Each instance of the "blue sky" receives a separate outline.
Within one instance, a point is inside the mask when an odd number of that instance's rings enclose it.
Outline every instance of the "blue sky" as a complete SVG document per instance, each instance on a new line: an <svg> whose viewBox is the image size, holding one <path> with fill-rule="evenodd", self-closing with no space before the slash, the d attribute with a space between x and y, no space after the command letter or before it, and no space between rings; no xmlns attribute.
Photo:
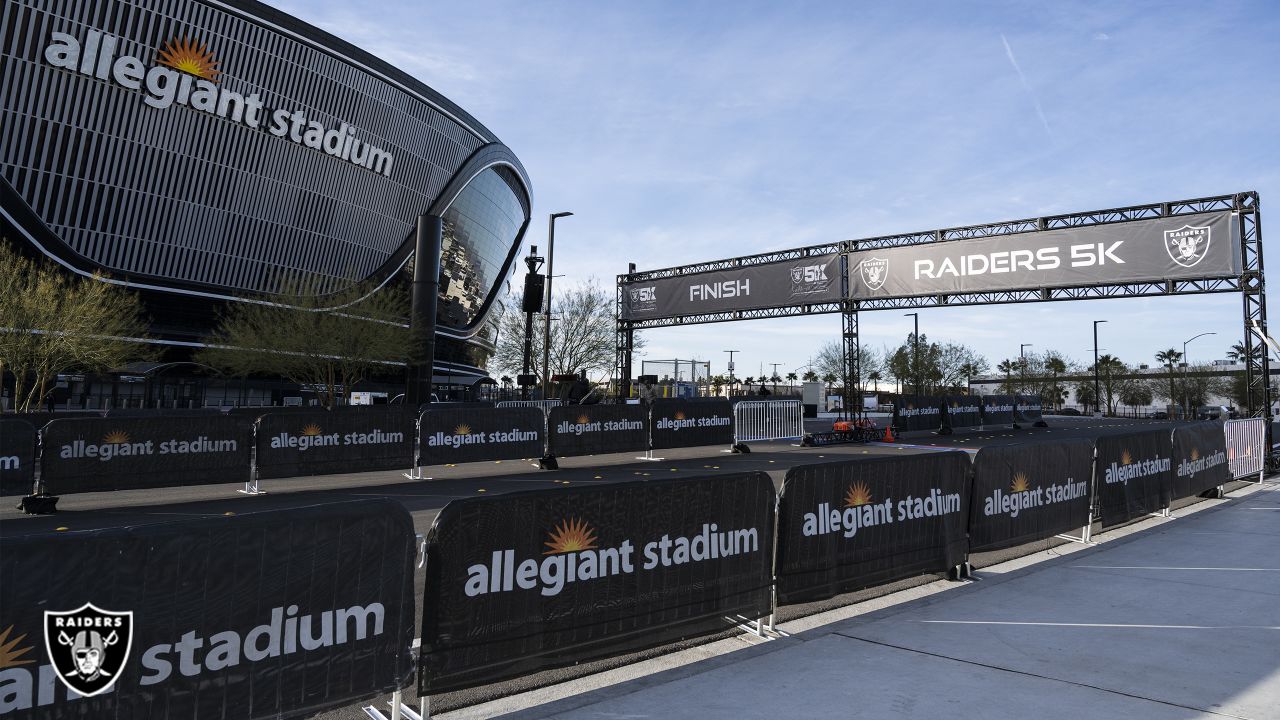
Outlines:
<svg viewBox="0 0 1280 720"><path fill-rule="evenodd" d="M381 2L374 4L310 1L272 3L392 62L463 106L501 137L524 162L534 183L535 217L526 241L545 246L546 214L566 210L576 214L557 223L557 284L596 277L608 287L631 260L643 270L844 239L1253 190L1260 191L1264 208L1280 207L1280 5L1267 2L929 3L769 2ZM1218 359L1242 336L1240 296L1221 295L921 310L922 334L971 344L994 365L1028 343L1086 362L1092 355L1092 320L1106 318L1099 345L1135 365L1201 332L1217 332L1190 345L1192 361ZM816 348L840 334L838 314L648 331L644 358L705 358L723 373L726 349L740 350L738 376L777 361L780 373L806 365ZM904 341L912 322L897 310L862 315L863 341L877 348Z"/></svg>

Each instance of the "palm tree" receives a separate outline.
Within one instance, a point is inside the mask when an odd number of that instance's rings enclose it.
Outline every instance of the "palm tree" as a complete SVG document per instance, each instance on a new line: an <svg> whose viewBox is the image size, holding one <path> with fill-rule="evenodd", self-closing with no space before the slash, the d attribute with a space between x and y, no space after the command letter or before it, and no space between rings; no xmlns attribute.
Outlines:
<svg viewBox="0 0 1280 720"><path fill-rule="evenodd" d="M1117 397L1120 389L1120 382L1115 376L1124 373L1126 369L1125 365L1119 358L1109 354L1104 354L1098 358L1097 371L1101 380L1101 388L1105 398L1105 402L1108 412L1114 416Z"/></svg>
<svg viewBox="0 0 1280 720"><path fill-rule="evenodd" d="M997 364L997 370L1005 374L1004 388L1006 392L1010 392L1013 385L1011 378L1012 372L1019 367L1019 362L1008 359L1006 359Z"/></svg>
<svg viewBox="0 0 1280 720"><path fill-rule="evenodd" d="M876 392L878 392L878 382L882 377L880 371L873 371L868 374L868 380L872 381Z"/></svg>
<svg viewBox="0 0 1280 720"><path fill-rule="evenodd" d="M1065 372L1067 368L1064 360L1056 355L1050 355L1046 360L1044 364L1046 370L1050 372L1052 376L1051 399L1056 410L1059 409L1064 393L1063 389L1059 387L1057 379L1060 374Z"/></svg>
<svg viewBox="0 0 1280 720"><path fill-rule="evenodd" d="M818 374L814 370L810 369L804 373L802 377L803 381L808 382L817 382L819 378Z"/></svg>
<svg viewBox="0 0 1280 720"><path fill-rule="evenodd" d="M1176 386L1174 370L1174 365L1182 359L1182 353L1174 348L1169 349L1155 353L1155 358L1158 362L1165 365L1168 371L1168 377L1169 389L1168 395L1170 404L1176 404Z"/></svg>
<svg viewBox="0 0 1280 720"><path fill-rule="evenodd" d="M971 386L973 376L979 374L979 370L976 364L972 362L967 362L962 364L958 371L966 380L966 394L969 394L969 387Z"/></svg>
<svg viewBox="0 0 1280 720"><path fill-rule="evenodd" d="M793 395L795 390L794 385L798 378L797 373L793 372L786 373L786 379L789 384L789 392Z"/></svg>

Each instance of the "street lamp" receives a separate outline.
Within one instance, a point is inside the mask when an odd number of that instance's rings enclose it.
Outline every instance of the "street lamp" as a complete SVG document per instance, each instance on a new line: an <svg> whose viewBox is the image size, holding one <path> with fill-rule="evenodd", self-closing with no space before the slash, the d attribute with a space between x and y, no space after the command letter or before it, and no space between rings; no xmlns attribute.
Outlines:
<svg viewBox="0 0 1280 720"><path fill-rule="evenodd" d="M1020 390L1025 394L1026 391L1025 386L1025 372L1026 368L1025 349L1034 345L1030 343L1020 344L1020 367L1021 375Z"/></svg>
<svg viewBox="0 0 1280 720"><path fill-rule="evenodd" d="M914 324L913 339L913 361L915 372L915 383L916 381L915 394L917 395L921 394L921 380L920 376L921 372L919 356L919 330L918 313L908 313L903 315L913 317Z"/></svg>
<svg viewBox="0 0 1280 720"><path fill-rule="evenodd" d="M1187 372L1189 364L1187 357L1187 345L1192 341L1200 337L1211 335L1216 335L1216 332L1204 332L1192 337L1183 343L1183 352L1182 356L1184 376L1184 397L1183 416L1185 420L1189 413L1189 389L1187 386Z"/></svg>
<svg viewBox="0 0 1280 720"><path fill-rule="evenodd" d="M736 382L734 376L734 372L735 368L733 358L734 354L742 351L739 350L723 350L730 355L727 368L729 375L730 394L732 395L733 387Z"/></svg>
<svg viewBox="0 0 1280 720"><path fill-rule="evenodd" d="M1099 375L1098 358L1098 342L1097 327L1099 324L1109 322L1106 320L1095 320L1093 323L1093 336L1094 342L1093 346L1094 362L1094 388L1095 410L1095 417L1102 417L1100 399Z"/></svg>
<svg viewBox="0 0 1280 720"><path fill-rule="evenodd" d="M573 212L560 212L549 215L548 245L546 291L546 304L544 310L544 342L543 365L544 376L542 398L545 402L548 396L551 373L549 362L549 352L551 332L551 313L554 246L554 231L556 219L573 215Z"/></svg>

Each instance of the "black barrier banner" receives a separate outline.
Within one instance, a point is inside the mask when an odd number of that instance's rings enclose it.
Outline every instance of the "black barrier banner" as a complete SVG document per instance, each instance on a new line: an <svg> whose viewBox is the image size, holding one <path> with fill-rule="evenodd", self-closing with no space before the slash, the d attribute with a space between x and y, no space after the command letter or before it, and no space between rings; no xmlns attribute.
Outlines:
<svg viewBox="0 0 1280 720"><path fill-rule="evenodd" d="M259 478L270 478L411 468L414 459L415 417L410 410L380 406L357 412L269 413L258 419L256 437L256 465Z"/></svg>
<svg viewBox="0 0 1280 720"><path fill-rule="evenodd" d="M1175 426L1172 437L1174 471L1173 476L1173 498L1182 498L1200 494L1232 480L1227 455L1224 427L1221 422L1211 421Z"/></svg>
<svg viewBox="0 0 1280 720"><path fill-rule="evenodd" d="M945 405L945 398L932 396L910 396L902 395L894 405L893 425L901 431L937 430L942 427Z"/></svg>
<svg viewBox="0 0 1280 720"><path fill-rule="evenodd" d="M963 562L966 549L966 526L968 518L970 462L966 453L951 451L904 456L865 457L854 460L794 467L788 471L778 502L777 595L779 604L813 601L925 573L944 571Z"/></svg>
<svg viewBox="0 0 1280 720"><path fill-rule="evenodd" d="M48 493L56 495L69 493L242 482L249 480L252 436L249 424L244 417L219 416L202 417L106 418L51 421L42 431L41 480Z"/></svg>
<svg viewBox="0 0 1280 720"><path fill-rule="evenodd" d="M1147 514L1157 512L1171 504L1173 483L1172 464L1173 449L1170 429L1164 429L1098 437L1095 441L1097 453L1095 473L1104 528Z"/></svg>
<svg viewBox="0 0 1280 720"><path fill-rule="evenodd" d="M649 408L639 405L575 405L555 407L550 410L548 422L549 453L556 456L573 456L640 451L648 449Z"/></svg>
<svg viewBox="0 0 1280 720"><path fill-rule="evenodd" d="M442 509L428 536L427 575L423 605L419 692L424 695L476 686L581 661L625 653L731 627L725 616L761 617L770 613L774 488L766 472L745 472L719 476L615 483L591 488L543 490L455 500Z"/></svg>
<svg viewBox="0 0 1280 720"><path fill-rule="evenodd" d="M713 445L732 445L734 435L732 406L727 399L707 400L688 400L662 399L652 402L650 435L653 449L664 449Z"/></svg>
<svg viewBox="0 0 1280 720"><path fill-rule="evenodd" d="M981 400L980 396L962 395L948 395L943 398L946 405L946 412L944 416L944 426L954 429L973 427L981 425Z"/></svg>
<svg viewBox="0 0 1280 720"><path fill-rule="evenodd" d="M840 259L838 253L799 258L789 261L745 266L670 277L625 281L622 287L622 319L637 320L758 308L767 308L840 301L842 293Z"/></svg>
<svg viewBox="0 0 1280 720"><path fill-rule="evenodd" d="M1018 424L1030 424L1042 421L1042 400L1040 396L1034 396L1014 395L1014 422Z"/></svg>
<svg viewBox="0 0 1280 720"><path fill-rule="evenodd" d="M417 464L423 466L542 457L545 449L545 417L541 408L517 407L513 408L469 408L442 410L429 409L422 414L419 429L419 456Z"/></svg>
<svg viewBox="0 0 1280 720"><path fill-rule="evenodd" d="M106 530L39 534L5 538L0 570L0 647L15 661L0 665L0 716L23 720L189 718L301 718L405 686L413 669L415 533L409 513L398 503L382 499L350 502ZM103 691L91 697L72 696L67 685ZM97 649L89 669L78 650Z"/></svg>
<svg viewBox="0 0 1280 720"><path fill-rule="evenodd" d="M1094 446L1089 439L1079 438L980 448L974 460L974 477L969 522L970 548L973 552L995 550L1043 539L1083 527L1088 523L1091 498L1090 489L1093 467Z"/></svg>
<svg viewBox="0 0 1280 720"><path fill-rule="evenodd" d="M0 495L31 495L36 457L36 429L29 423L23 420L0 418Z"/></svg>
<svg viewBox="0 0 1280 720"><path fill-rule="evenodd" d="M1012 425L1015 420L1015 397L1010 395L993 395L989 396L982 396L981 401L983 425Z"/></svg>

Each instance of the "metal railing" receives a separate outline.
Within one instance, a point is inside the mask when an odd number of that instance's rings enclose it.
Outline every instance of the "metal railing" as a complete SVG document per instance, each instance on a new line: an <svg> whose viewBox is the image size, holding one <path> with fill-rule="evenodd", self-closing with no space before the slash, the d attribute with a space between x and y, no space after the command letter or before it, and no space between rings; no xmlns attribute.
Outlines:
<svg viewBox="0 0 1280 720"><path fill-rule="evenodd" d="M524 407L532 407L541 408L545 411L553 407L557 407L563 405L563 401L556 399L551 399L547 400L517 400L501 401L495 404L497 408Z"/></svg>
<svg viewBox="0 0 1280 720"><path fill-rule="evenodd" d="M1224 421L1224 428L1229 466L1233 479L1240 479L1253 475L1258 475L1258 481L1262 482L1267 454L1265 418L1249 418Z"/></svg>
<svg viewBox="0 0 1280 720"><path fill-rule="evenodd" d="M802 404L796 400L764 400L762 401L740 401L734 407L734 425L735 443L755 441L791 439L802 438L804 433Z"/></svg>

